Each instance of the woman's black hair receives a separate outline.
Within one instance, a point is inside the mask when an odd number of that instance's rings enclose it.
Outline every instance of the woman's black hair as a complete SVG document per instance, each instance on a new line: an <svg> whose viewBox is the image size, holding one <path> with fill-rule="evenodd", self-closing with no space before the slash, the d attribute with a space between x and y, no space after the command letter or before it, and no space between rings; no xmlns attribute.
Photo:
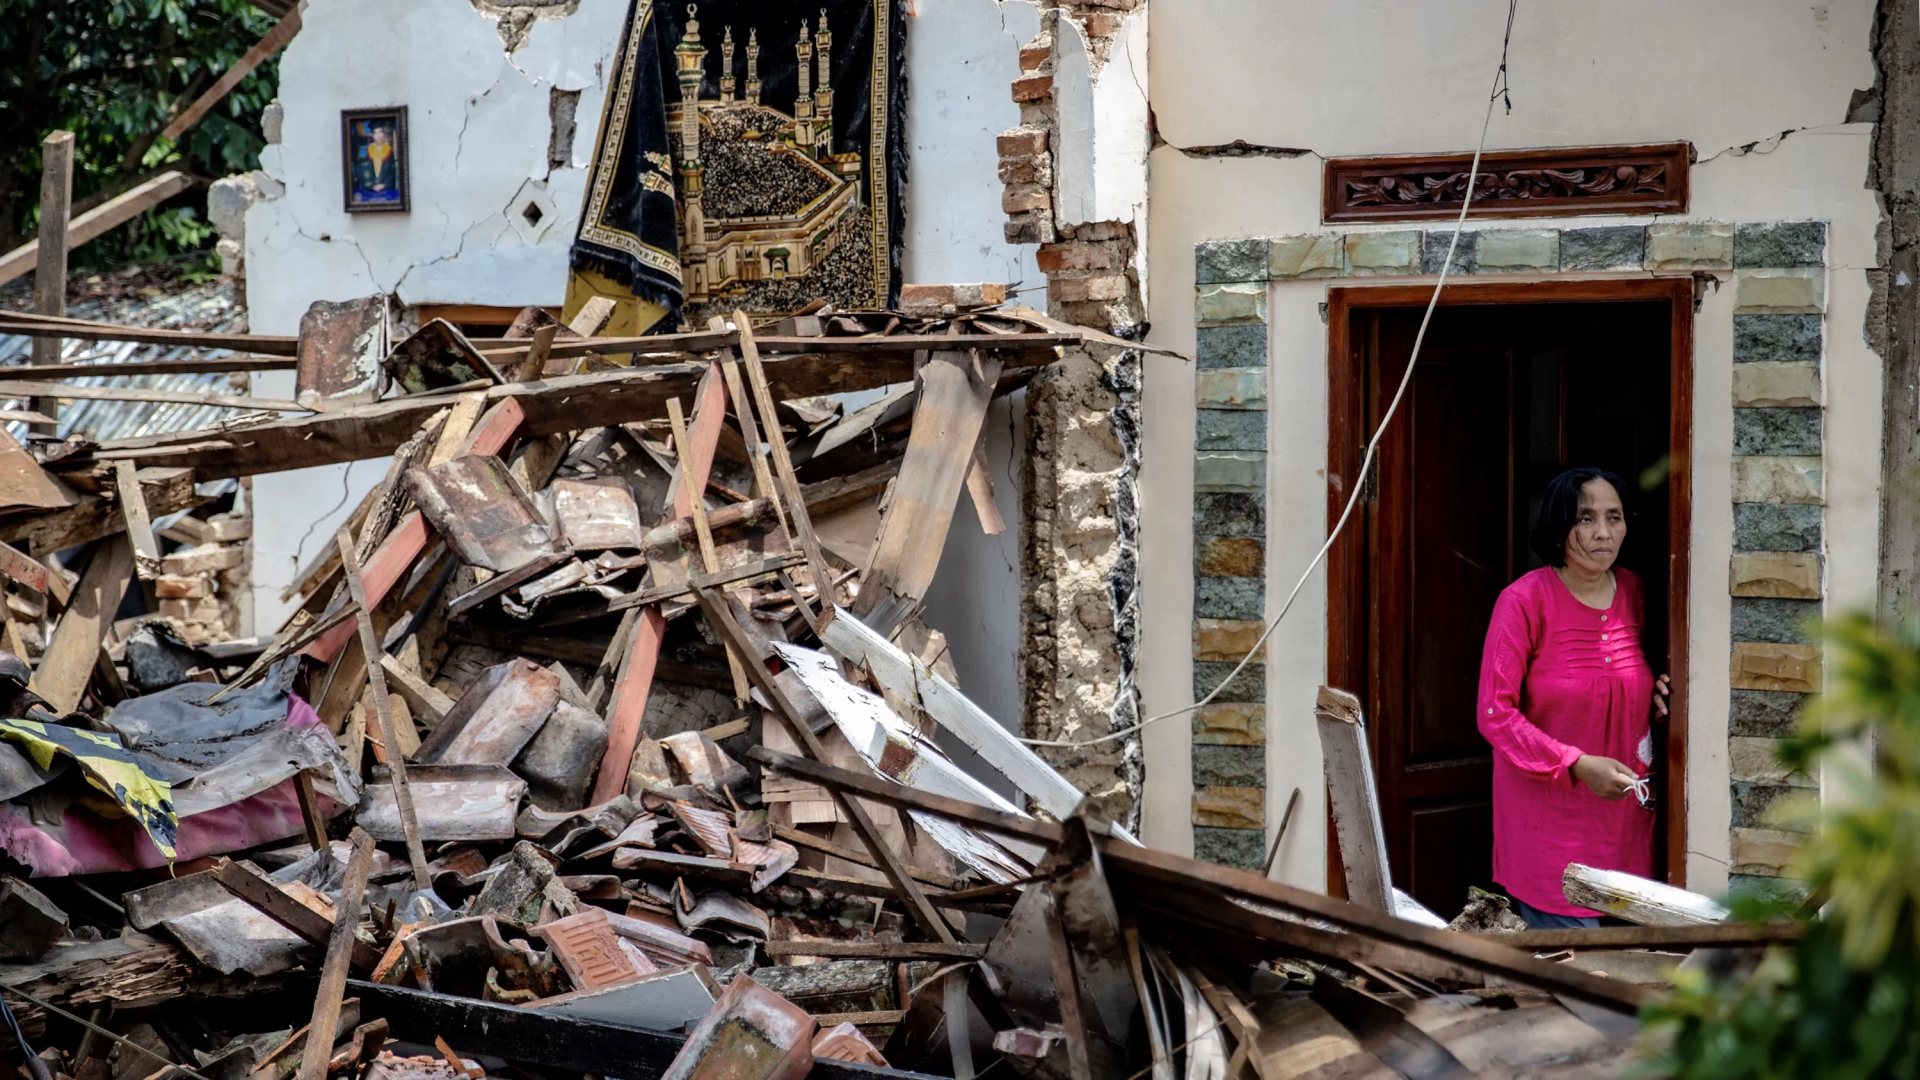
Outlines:
<svg viewBox="0 0 1920 1080"><path fill-rule="evenodd" d="M1543 491L1535 522L1529 538L1531 548L1548 566L1564 567L1566 540L1578 519L1581 489L1591 480L1604 480L1614 488L1625 510L1629 504L1629 489L1620 476L1595 467L1580 467L1567 470L1553 479Z"/></svg>

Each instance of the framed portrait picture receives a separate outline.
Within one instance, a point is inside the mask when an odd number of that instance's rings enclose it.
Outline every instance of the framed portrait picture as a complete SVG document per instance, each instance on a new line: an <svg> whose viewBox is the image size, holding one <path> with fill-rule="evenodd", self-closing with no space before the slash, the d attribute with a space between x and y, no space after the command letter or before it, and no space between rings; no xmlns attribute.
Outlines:
<svg viewBox="0 0 1920 1080"><path fill-rule="evenodd" d="M406 106L342 110L342 125L344 209L348 212L407 212L410 208L407 114Z"/></svg>

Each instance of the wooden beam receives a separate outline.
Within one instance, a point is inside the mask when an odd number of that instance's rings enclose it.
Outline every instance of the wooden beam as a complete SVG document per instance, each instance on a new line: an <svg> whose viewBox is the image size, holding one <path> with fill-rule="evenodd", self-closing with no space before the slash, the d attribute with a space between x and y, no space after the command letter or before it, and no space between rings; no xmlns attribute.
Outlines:
<svg viewBox="0 0 1920 1080"><path fill-rule="evenodd" d="M145 463L194 467L202 481L387 457L447 401L441 397L405 395L358 408L255 425L239 430L208 428L187 432L104 441L90 456L75 456L53 467L72 469L127 455ZM705 370L705 364L681 364L550 378L537 383L510 383L487 390L489 402L516 401L526 415L525 435L535 436L663 418L667 398L690 395ZM882 354L847 364L796 356L765 361L766 401L879 387L911 378L910 356ZM749 381L757 406L763 396L748 364ZM779 439L770 437L776 467L784 456ZM0 333L19 332L0 320Z"/></svg>
<svg viewBox="0 0 1920 1080"><path fill-rule="evenodd" d="M296 369L297 359L276 357L227 357L229 358L156 361L70 363L0 367L0 382L47 380L102 376L230 373L246 373Z"/></svg>
<svg viewBox="0 0 1920 1080"><path fill-rule="evenodd" d="M976 960L984 957L986 950L984 945L965 943L906 943L815 941L797 940L793 941L771 941L764 943L763 949L769 957L811 956L835 959L944 960Z"/></svg>
<svg viewBox="0 0 1920 1080"><path fill-rule="evenodd" d="M65 313L73 168L75 155L75 137L71 131L54 131L41 143L43 153L38 244L36 252L34 307L36 314L62 317ZM60 361L64 342L58 338L36 338L32 344L32 363L51 364ZM58 401L34 398L28 408L58 422Z"/></svg>
<svg viewBox="0 0 1920 1080"><path fill-rule="evenodd" d="M180 171L167 171L68 221L64 242L67 251L98 237L192 186L192 179ZM38 263L39 242L35 239L0 256L0 285L9 282L35 270Z"/></svg>
<svg viewBox="0 0 1920 1080"><path fill-rule="evenodd" d="M380 664L391 688L400 695L415 712L426 719L429 727L437 726L454 705L454 700L434 687L425 679L408 668L392 655L383 652L380 657Z"/></svg>
<svg viewBox="0 0 1920 1080"><path fill-rule="evenodd" d="M1487 938L1415 924L1372 909L1266 879L1255 873L1209 864L1123 843L1104 844L1103 855L1110 873L1120 875L1129 885L1115 885L1115 895L1150 894L1160 885L1199 889L1225 898L1243 898L1276 907L1291 915L1321 920L1345 932L1413 950L1442 961L1617 1010L1631 1012L1653 996L1653 990L1543 961Z"/></svg>
<svg viewBox="0 0 1920 1080"><path fill-rule="evenodd" d="M136 575L143 580L151 580L159 576L161 571L161 557L134 464L128 461L116 462L115 470L117 499L122 512L128 538L132 548Z"/></svg>
<svg viewBox="0 0 1920 1080"><path fill-rule="evenodd" d="M213 871L215 881L227 891L296 935L315 945L327 947L334 925L334 920L306 906L282 890L272 879L240 862L224 860ZM371 974L381 959L381 952L355 939L350 948L350 964L353 970Z"/></svg>
<svg viewBox="0 0 1920 1080"><path fill-rule="evenodd" d="M778 772L821 785L833 791L850 794L903 809L925 811L979 829L1051 846L1060 842L1065 833L1057 823L1006 812L956 798L924 792L896 782L883 781L869 774L862 774L759 746L749 749L746 756Z"/></svg>
<svg viewBox="0 0 1920 1080"><path fill-rule="evenodd" d="M1380 911L1393 912L1392 886L1381 818L1359 699L1350 693L1324 686L1318 690L1315 711L1332 816L1345 875L1346 899Z"/></svg>
<svg viewBox="0 0 1920 1080"><path fill-rule="evenodd" d="M301 27L300 5L296 2L274 27L240 58L210 87L162 130L161 137L171 143L176 142L234 89L256 68L284 48Z"/></svg>
<svg viewBox="0 0 1920 1080"><path fill-rule="evenodd" d="M356 940L355 931L361 915L374 849L373 837L356 827L352 835L352 851L338 901L315 997L315 1005L308 1031L313 1034L335 1031ZM326 1080L332 1052L331 1040L309 1036L297 1075L298 1080Z"/></svg>
<svg viewBox="0 0 1920 1080"><path fill-rule="evenodd" d="M1570 862L1563 874L1563 893L1568 902L1580 907L1590 908L1635 924L1650 926L1686 926L1719 923L1729 918L1728 910L1709 897L1621 871L1605 870Z"/></svg>
<svg viewBox="0 0 1920 1080"><path fill-rule="evenodd" d="M163 390L140 387L84 386L53 382L13 380L0 383L0 397L30 398L36 403L51 400L94 400L189 404L256 410L306 413L311 411L294 401L192 391ZM116 370L101 370L88 373L98 375L118 375Z"/></svg>
<svg viewBox="0 0 1920 1080"><path fill-rule="evenodd" d="M76 505L59 510L14 518L0 526L0 541L24 546L37 558L124 532L125 520L117 500L98 495L84 495ZM142 469L137 472L149 519L208 503L213 500L196 492L192 469Z"/></svg>
<svg viewBox="0 0 1920 1080"><path fill-rule="evenodd" d="M733 317L738 331L738 346L752 393L753 404L765 429L774 467L774 479L779 489L777 499L784 504L793 536L807 557L809 572L816 590L816 602L824 609L836 603L834 580L812 525L809 511L799 485L757 341L744 311L736 310ZM796 592L793 599L807 611Z"/></svg>
<svg viewBox="0 0 1920 1080"><path fill-rule="evenodd" d="M77 710L93 675L102 644L133 577L134 554L124 535L107 539L95 553L54 630L53 637L30 682L30 689L46 700L55 715L64 715Z"/></svg>
<svg viewBox="0 0 1920 1080"><path fill-rule="evenodd" d="M1797 922L1774 922L1763 924L1730 923L1662 926L1611 926L1537 930L1482 934L1486 938L1515 948L1541 952L1565 949L1645 949L1680 952L1700 948L1725 948L1755 946L1796 941L1804 935L1805 925Z"/></svg>
<svg viewBox="0 0 1920 1080"><path fill-rule="evenodd" d="M874 869L881 869L869 855L815 836L800 829L775 824L771 826L775 836L792 844ZM954 890L962 889L965 883L959 879L908 865L908 872L914 879L941 889Z"/></svg>
<svg viewBox="0 0 1920 1080"><path fill-rule="evenodd" d="M89 320L49 316L36 313L0 313L0 333L38 337L56 337L95 341L125 341L148 344L221 349L281 356L296 356L298 338L292 336L222 333L174 330L127 326Z"/></svg>
<svg viewBox="0 0 1920 1080"><path fill-rule="evenodd" d="M335 536L352 601L359 607L355 620L383 745L387 750L387 765L416 886L422 890L432 888L403 756L399 749L401 742L397 735L382 664L376 659L385 655L374 629L368 597L361 576L353 538L347 530L341 529Z"/></svg>
<svg viewBox="0 0 1920 1080"><path fill-rule="evenodd" d="M597 804L625 792L632 757L642 733L642 723L666 630L666 621L657 604L643 608L631 624L626 650L618 669L606 717L609 725L607 750L602 760L590 804ZM724 388L709 364L696 389L701 405L696 413L694 429L685 439L691 448L682 459L682 476L669 488L668 499L675 518L690 517L696 495L704 493L724 414ZM718 404L708 409L709 394L718 396ZM730 665L736 681L743 675Z"/></svg>
<svg viewBox="0 0 1920 1080"><path fill-rule="evenodd" d="M1002 366L997 355L948 348L935 352L917 374L920 390L905 456L851 611L881 634L889 635L919 607L937 569L959 498L973 464L974 453Z"/></svg>

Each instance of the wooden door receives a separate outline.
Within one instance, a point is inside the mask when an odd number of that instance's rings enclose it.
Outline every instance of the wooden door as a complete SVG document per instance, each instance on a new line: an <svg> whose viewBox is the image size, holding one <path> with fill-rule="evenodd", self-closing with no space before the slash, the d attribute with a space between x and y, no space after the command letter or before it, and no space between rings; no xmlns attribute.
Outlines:
<svg viewBox="0 0 1920 1080"><path fill-rule="evenodd" d="M1372 561L1367 579L1368 660L1366 692L1388 853L1397 886L1448 918L1464 904L1469 885L1486 883L1491 871L1491 751L1476 729L1474 710L1484 633L1497 597L1514 575L1514 356L1511 348L1427 346L1397 422L1382 441L1379 472L1366 509ZM1405 371L1418 321L1399 310L1374 316L1367 379L1368 429L1376 429Z"/></svg>
<svg viewBox="0 0 1920 1080"><path fill-rule="evenodd" d="M1377 475L1367 482L1356 518L1331 550L1328 567L1328 683L1360 694L1366 713L1393 883L1446 918L1460 911L1469 885L1491 885L1491 749L1478 734L1475 712L1480 657L1493 604L1507 583L1540 564L1526 542L1538 494L1545 481L1571 465L1595 465L1618 473L1638 489L1633 528L1621 561L1646 585L1649 657L1685 687L1690 424L1690 282L1675 280L1456 285L1435 314L1408 397L1381 444ZM1418 286L1334 289L1329 303L1329 526L1346 505L1366 441L1376 429L1404 372L1430 289ZM1684 808L1685 698L1679 697L1673 723L1655 732L1661 755L1662 850L1668 881L1684 883ZM1337 894L1343 888L1336 860L1328 884Z"/></svg>

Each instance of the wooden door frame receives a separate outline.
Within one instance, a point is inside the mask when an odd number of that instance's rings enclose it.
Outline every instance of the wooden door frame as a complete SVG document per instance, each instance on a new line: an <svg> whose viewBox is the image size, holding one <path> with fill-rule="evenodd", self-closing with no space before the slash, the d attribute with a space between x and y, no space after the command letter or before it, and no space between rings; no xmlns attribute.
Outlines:
<svg viewBox="0 0 1920 1080"><path fill-rule="evenodd" d="M1670 301L1670 436L1668 608L1669 671L1673 688L1661 801L1666 810L1666 881L1683 888L1686 884L1687 838L1686 768L1687 756L1691 510L1691 451L1693 428L1693 282L1690 276L1560 281L1448 284L1439 301L1444 306L1593 302ZM1432 285L1335 286L1328 293L1328 527L1330 531L1344 508L1367 440L1362 343L1350 333L1352 312L1359 309L1426 306L1434 295ZM1359 689L1369 684L1362 659L1368 622L1362 568L1366 533L1351 524L1328 555L1327 674L1329 685ZM1329 843L1329 885L1340 881L1336 846Z"/></svg>

